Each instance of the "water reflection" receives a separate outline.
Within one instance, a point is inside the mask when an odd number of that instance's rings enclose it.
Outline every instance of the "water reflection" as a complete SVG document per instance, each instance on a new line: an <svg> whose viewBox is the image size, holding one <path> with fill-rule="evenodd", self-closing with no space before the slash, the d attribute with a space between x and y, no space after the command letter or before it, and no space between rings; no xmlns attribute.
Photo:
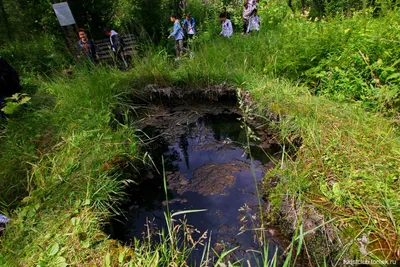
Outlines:
<svg viewBox="0 0 400 267"><path fill-rule="evenodd" d="M265 165L278 148L267 151L262 150L252 145L251 150L254 159L256 177L252 175L249 156L244 149L246 138L245 131L241 128L240 116L236 114L221 114L219 115L206 115L200 118L194 123L178 127L184 127L183 132L177 136L165 138L165 130L150 126L143 129L147 136L155 140L147 145L146 150L151 152L153 160L159 171L153 173L131 192L131 202L124 221L123 230L116 234L119 239L127 241L135 237L140 239L145 231L145 224L149 221L153 222L154 227L160 228L165 227L164 213L166 209L166 199L163 187L162 164L162 156L164 160L168 190L169 210L176 211L194 209L207 209L207 212L189 214L187 217L188 223L194 225L199 231L199 235L206 231L212 234L213 247L217 249L221 247L228 249L239 246L233 257L254 261L258 258L250 251L260 249L260 244L255 231L250 230L259 227L258 201L255 188L255 181L260 181L265 174ZM192 255L194 261L198 261L201 256L201 252ZM278 247L274 244L271 251Z"/></svg>

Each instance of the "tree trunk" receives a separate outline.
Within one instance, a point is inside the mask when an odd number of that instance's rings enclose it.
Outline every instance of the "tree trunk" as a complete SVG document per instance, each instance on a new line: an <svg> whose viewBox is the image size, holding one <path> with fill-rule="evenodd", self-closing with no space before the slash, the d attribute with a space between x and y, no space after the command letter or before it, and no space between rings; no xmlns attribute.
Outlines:
<svg viewBox="0 0 400 267"><path fill-rule="evenodd" d="M294 14L295 12L295 10L292 3L292 0L288 0L288 5L292 11Z"/></svg>
<svg viewBox="0 0 400 267"><path fill-rule="evenodd" d="M305 0L301 0L302 9L302 13L304 16L305 12Z"/></svg>
<svg viewBox="0 0 400 267"><path fill-rule="evenodd" d="M7 14L5 10L4 5L2 0L0 0L0 10L4 24L4 25L6 29L8 40L9 42L11 39L11 31L10 26L8 20Z"/></svg>

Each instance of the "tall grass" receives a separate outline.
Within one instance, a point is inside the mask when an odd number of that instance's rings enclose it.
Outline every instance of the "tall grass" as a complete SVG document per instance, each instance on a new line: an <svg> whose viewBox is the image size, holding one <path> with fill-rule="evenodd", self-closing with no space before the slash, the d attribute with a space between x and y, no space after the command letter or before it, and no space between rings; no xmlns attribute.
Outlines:
<svg viewBox="0 0 400 267"><path fill-rule="evenodd" d="M30 75L34 76L38 73L48 75L60 70L64 66L71 62L71 58L64 42L63 39L59 39L54 36L49 34L42 33L31 37L19 40L19 39L9 43L7 45L0 48L0 53L20 74L22 78L27 77Z"/></svg>
<svg viewBox="0 0 400 267"><path fill-rule="evenodd" d="M1 210L13 218L0 245L0 266L21 266L61 264L115 265L152 266L159 264L160 251L135 241L133 249L123 248L103 234L101 225L121 198L123 187L116 170L127 159L138 156L133 130L121 124L113 130L108 126L113 119L112 108L118 101L118 95L151 83L161 86L184 85L203 87L223 83L241 88L250 93L255 103L254 112L267 121L271 112L278 115L280 121L274 121L286 148L301 138L301 144L294 155L284 154L280 165L266 178L265 183L273 175L279 177L278 186L269 192L269 199L273 205L275 214L282 214L285 199L291 198L297 215L291 227L295 237L288 251L296 258L300 249L308 249L311 259L321 265L329 265L318 253L318 243L312 243L305 235L320 231L303 223L301 209L305 210L311 205L324 215L324 220L341 231L340 239L344 249L329 264L338 262L342 257L396 259L399 254L399 190L397 185L400 174L400 141L391 115L398 111L397 77L398 68L396 38L398 34L397 13L388 13L385 17L372 18L371 14L357 13L351 18L337 16L321 22L313 23L303 18L282 17L282 8L272 2L270 6L262 11L263 29L259 34L245 37L235 36L230 39L215 38L210 34L199 35L195 44L195 58L173 61L172 51L157 48L135 60L133 69L125 74L110 68L87 69L76 68L73 75L39 81L40 87L28 107L9 120L0 140ZM363 235L367 237L366 253L361 254L358 240ZM162 264L171 259L170 254ZM294 219L286 215L287 221ZM165 256L171 251L164 250Z"/></svg>
<svg viewBox="0 0 400 267"><path fill-rule="evenodd" d="M2 211L8 213L14 200L13 196L24 196L23 205L12 213L13 220L2 241L0 266L49 264L62 254L64 259L71 264L84 261L85 257L94 258L96 253L89 248L107 237L101 233L101 221L108 217L111 210L115 209L115 203L122 199L123 184L118 179L118 164L137 155L135 143L127 140L134 140L134 133L130 128L121 126L115 132L108 126L113 118L112 107L117 101L116 95L127 87L123 75L117 71L110 69L100 69L92 70L78 69L72 78L59 77L48 82L43 82L39 94L35 96L41 100L53 99L53 105L32 101L32 106L9 120L6 129L6 134L1 141L3 147L1 151L2 179ZM14 173L13 169L20 167L20 173ZM83 253L82 246L88 250ZM15 255L9 251L17 251Z"/></svg>
<svg viewBox="0 0 400 267"><path fill-rule="evenodd" d="M302 17L289 17L277 23L274 19L277 15L274 10L279 8L271 4L267 9L261 9L263 27L258 34L246 38L236 35L229 39L218 39L217 31L212 34L200 34L194 44L196 52L194 62L183 62L176 71L164 71L176 63L169 62L163 65L169 51L160 51L158 56L142 63L138 63L141 67L140 75L151 76L159 80L159 82L166 81L176 84L183 80L188 83L213 84L229 80L239 86L244 80L248 83L260 76L289 79L295 82L299 81L310 88L310 93L325 96L335 101L348 102L356 102L368 110L388 113L390 116L398 110L398 76L399 66L398 62L399 52L397 48L395 36L400 34L400 29L394 21L398 21L398 14L394 12L378 18L374 18L370 10L354 13L352 18L340 16L326 18L322 21L313 22ZM254 79L247 79L250 75Z"/></svg>
<svg viewBox="0 0 400 267"><path fill-rule="evenodd" d="M288 157L278 172L282 178L279 185L272 193L271 200L279 207L285 193L304 203L311 203L329 218L336 218L335 224L343 231L342 241L352 245L358 258L364 256L357 253L357 238L361 232L370 236L368 256L373 257L395 257L399 248L397 235L400 212L394 207L399 200L395 181L399 173L399 140L390 117L397 97L389 94L384 98L390 102L381 102L383 90L395 85L390 83L374 86L376 73L371 62L385 56L388 63L379 63L389 69L396 67L397 50L391 39L395 35L392 21L398 15L394 13L375 19L369 13L356 13L352 18L336 17L323 22L313 23L303 18L289 18L282 21L278 26L268 27L269 10L261 17L268 21L259 35L245 37L235 36L230 39L217 39L210 43L207 35L200 37L194 60L185 59L178 63L169 60L165 51L138 64L140 77L148 76L150 80L162 86L169 84L189 84L200 87L223 83L243 88L249 91L255 99L261 116L267 117L267 113L273 111L281 118L277 126L281 131L282 141L289 144L300 137L303 143L294 157ZM337 67L346 69L342 77L330 76L329 81L321 78L337 70L326 62L337 62ZM388 118L384 118L380 113L371 113L367 111L384 111ZM330 83L342 83L342 89L336 88ZM361 87L351 86L355 82L361 82ZM313 76L317 68L322 75Z"/></svg>

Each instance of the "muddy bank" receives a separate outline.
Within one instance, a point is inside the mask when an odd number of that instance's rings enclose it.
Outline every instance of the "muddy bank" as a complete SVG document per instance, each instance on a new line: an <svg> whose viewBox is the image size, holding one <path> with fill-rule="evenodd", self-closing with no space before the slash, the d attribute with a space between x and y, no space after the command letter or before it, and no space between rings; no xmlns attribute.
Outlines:
<svg viewBox="0 0 400 267"><path fill-rule="evenodd" d="M137 99L132 101L139 103L141 101L145 103L149 103L150 102L154 104L167 103L174 103L181 104L186 102L195 102L199 103L203 100L211 100L215 102L225 102L229 101L233 102L237 102L237 98L238 94L237 89L228 86L224 84L215 86L211 86L206 88L198 88L189 86L173 87L160 87L154 84L149 84L140 90L139 92L135 92L134 95Z"/></svg>
<svg viewBox="0 0 400 267"><path fill-rule="evenodd" d="M211 238L211 246L218 252L238 247L230 257L241 259L255 263L262 255L253 251L262 251L266 241L271 245L269 258L277 251L281 255L288 241L283 241L277 228L266 228L266 223L261 220L266 215L260 215L259 202L262 206L261 210L265 209L261 196L257 193L256 186L260 187L262 179L267 171L274 167L273 159L280 157L280 146L276 141L276 133L263 124L252 123L244 127L242 110L238 107L237 90L223 86L208 88L204 90L193 90L189 88L158 88L148 86L131 99L132 117L136 128L141 129L142 149L151 155L155 169L149 169L143 176L143 181L129 189L128 194L130 199L127 204L124 224L114 227L114 236L128 243L133 237L140 238L147 234L159 231L165 227L164 213L168 205L170 212L205 209L203 213L188 214L185 219L196 229L193 234L193 240L206 233L207 238ZM191 256L190 262L198 262L202 251L194 251ZM246 127L251 128L258 138L247 138ZM163 187L163 171L167 184L167 197ZM150 224L151 230L146 229Z"/></svg>
<svg viewBox="0 0 400 267"><path fill-rule="evenodd" d="M260 214L259 202L255 187L256 183L261 188L261 182L266 173L275 166L274 162L279 161L281 155L278 135L267 121L278 123L280 118L274 114L264 113L262 119L254 114L246 114L247 124L257 137L248 141L243 125L243 114L238 105L237 90L222 85L201 90L188 88L159 88L153 85L149 85L129 100L130 116L135 122L132 126L141 130L142 149L150 154L154 163L154 169L148 169L142 175L142 182L128 189L129 202L125 205L126 217L122 219L123 223L114 225L114 237L128 243L133 237L140 238L145 234L157 232L165 226L164 212L167 205L171 211L198 209L207 209L206 213L187 216L188 223L193 224L199 235L206 233L213 238L212 246L218 253L225 249L240 247L231 256L247 260L259 259L250 251L262 250L265 239L271 246L271 253L278 251L282 261L285 257L284 251L290 243L286 237L292 236L296 229L298 215L297 210L281 208L281 214L272 214L268 195L264 195L261 202L263 214ZM320 215L304 219L304 224L312 226L320 222ZM241 102L248 106L257 107L250 95L244 94ZM283 219L266 222L259 219L275 216ZM163 169L168 186L166 197L163 186ZM298 138L292 143L300 145L302 140ZM194 253L192 260L196 261L199 256ZM144 231L151 224L152 231ZM280 181L276 179L271 188ZM315 235L326 235L322 232Z"/></svg>

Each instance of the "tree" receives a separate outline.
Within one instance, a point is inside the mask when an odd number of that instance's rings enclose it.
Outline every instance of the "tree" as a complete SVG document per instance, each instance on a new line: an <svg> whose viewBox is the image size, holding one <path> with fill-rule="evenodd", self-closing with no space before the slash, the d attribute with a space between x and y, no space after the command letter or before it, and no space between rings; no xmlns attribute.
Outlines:
<svg viewBox="0 0 400 267"><path fill-rule="evenodd" d="M8 40L11 40L11 35L10 26L8 21L7 14L5 10L4 5L2 0L0 0L0 10L4 27L5 27L5 31L7 34Z"/></svg>

